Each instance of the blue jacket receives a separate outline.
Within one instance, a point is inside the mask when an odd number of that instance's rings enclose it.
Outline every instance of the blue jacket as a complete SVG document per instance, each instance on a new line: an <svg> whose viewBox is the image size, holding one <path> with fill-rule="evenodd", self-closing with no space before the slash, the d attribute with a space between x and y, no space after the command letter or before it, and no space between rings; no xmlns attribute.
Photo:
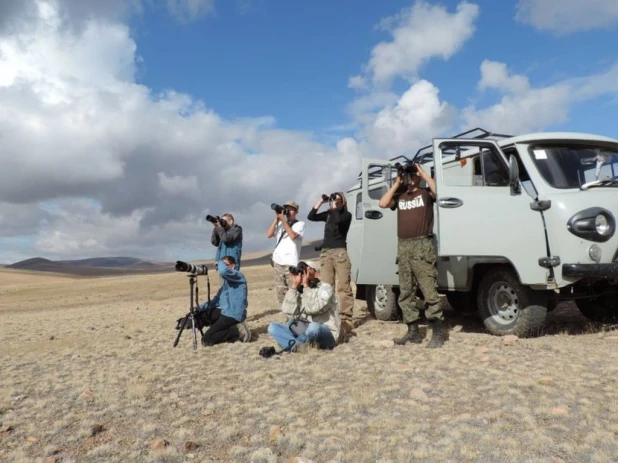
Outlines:
<svg viewBox="0 0 618 463"><path fill-rule="evenodd" d="M241 265L242 243L242 227L236 224L235 224L227 230L222 227L217 227L213 229L211 240L212 246L217 246L217 250L215 260L217 262L221 260L221 258L228 255L234 257L236 264L236 269L239 270Z"/></svg>
<svg viewBox="0 0 618 463"><path fill-rule="evenodd" d="M220 259L217 270L223 280L223 284L218 291L214 298L211 300L210 307L220 307L223 315L236 319L239 322L243 322L246 318L248 304L247 297L248 292L247 287L247 282L244 275L236 269L231 269L224 264Z"/></svg>

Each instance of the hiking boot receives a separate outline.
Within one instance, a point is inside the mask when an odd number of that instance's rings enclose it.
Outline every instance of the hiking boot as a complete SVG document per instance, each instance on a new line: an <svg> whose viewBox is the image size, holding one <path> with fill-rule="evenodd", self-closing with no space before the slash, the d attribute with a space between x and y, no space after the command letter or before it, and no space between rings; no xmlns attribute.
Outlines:
<svg viewBox="0 0 618 463"><path fill-rule="evenodd" d="M237 325L239 332L240 338L239 338L241 342L249 342L251 339L251 332L245 320Z"/></svg>
<svg viewBox="0 0 618 463"><path fill-rule="evenodd" d="M352 335L354 335L353 331L354 327L353 321L345 319L341 321L340 328L340 342L347 343Z"/></svg>
<svg viewBox="0 0 618 463"><path fill-rule="evenodd" d="M393 339L394 343L398 345L404 345L408 342L415 343L413 344L418 344L422 343L422 337L420 333L418 325L418 321L414 322L408 324L408 330L406 334L402 337Z"/></svg>
<svg viewBox="0 0 618 463"><path fill-rule="evenodd" d="M427 348L441 348L447 338L447 331L443 321L438 319L430 320L429 319L429 323L432 329L432 337L430 341L427 346Z"/></svg>

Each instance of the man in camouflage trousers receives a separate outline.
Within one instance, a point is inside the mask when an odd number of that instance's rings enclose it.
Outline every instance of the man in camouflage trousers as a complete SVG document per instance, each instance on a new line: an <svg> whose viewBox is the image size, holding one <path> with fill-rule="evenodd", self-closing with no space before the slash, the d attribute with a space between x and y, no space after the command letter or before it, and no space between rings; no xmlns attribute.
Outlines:
<svg viewBox="0 0 618 463"><path fill-rule="evenodd" d="M403 337L394 339L395 343L401 345L411 342L419 344L423 342L418 328L419 316L417 289L421 290L426 306L426 317L432 329L432 336L427 348L438 348L442 346L447 336L442 309L437 290L436 252L432 241L433 229L433 208L436 193L435 182L422 168L419 164L414 164L405 170L401 169L393 185L380 200L379 207L384 208L397 209L398 235L398 260L400 295L398 301L402 310L404 323L408 325L408 331ZM421 179L425 181L429 187L429 191L419 187Z"/></svg>

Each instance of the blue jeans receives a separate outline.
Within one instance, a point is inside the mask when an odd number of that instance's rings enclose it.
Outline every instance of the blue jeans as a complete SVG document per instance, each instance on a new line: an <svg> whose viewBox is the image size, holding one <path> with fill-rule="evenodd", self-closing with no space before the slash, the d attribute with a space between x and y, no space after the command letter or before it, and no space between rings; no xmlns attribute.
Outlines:
<svg viewBox="0 0 618 463"><path fill-rule="evenodd" d="M290 347L290 350L295 350L297 344L302 344L312 341L316 342L320 349L332 349L336 346L336 342L329 328L325 325L313 322L310 323L304 334L295 337L289 328L292 321L284 323L271 323L268 327L268 332L282 348L286 348Z"/></svg>

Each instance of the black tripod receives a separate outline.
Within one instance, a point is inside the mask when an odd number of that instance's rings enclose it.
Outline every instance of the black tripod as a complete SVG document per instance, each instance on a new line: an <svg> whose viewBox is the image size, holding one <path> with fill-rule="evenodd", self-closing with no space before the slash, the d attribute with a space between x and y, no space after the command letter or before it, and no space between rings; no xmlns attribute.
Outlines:
<svg viewBox="0 0 618 463"><path fill-rule="evenodd" d="M190 292L190 308L189 312L185 317L181 324L178 334L174 342L173 347L176 347L178 343L183 330L191 325L193 337L193 345L194 351L197 350L197 329L201 334L203 338L204 334L203 329L204 325L200 318L197 315L197 307L199 306L198 295L197 274L190 274L189 276ZM210 304L210 283L208 274L206 274L207 284L207 299L208 301L207 308ZM194 302L194 291L195 293L195 305Z"/></svg>

